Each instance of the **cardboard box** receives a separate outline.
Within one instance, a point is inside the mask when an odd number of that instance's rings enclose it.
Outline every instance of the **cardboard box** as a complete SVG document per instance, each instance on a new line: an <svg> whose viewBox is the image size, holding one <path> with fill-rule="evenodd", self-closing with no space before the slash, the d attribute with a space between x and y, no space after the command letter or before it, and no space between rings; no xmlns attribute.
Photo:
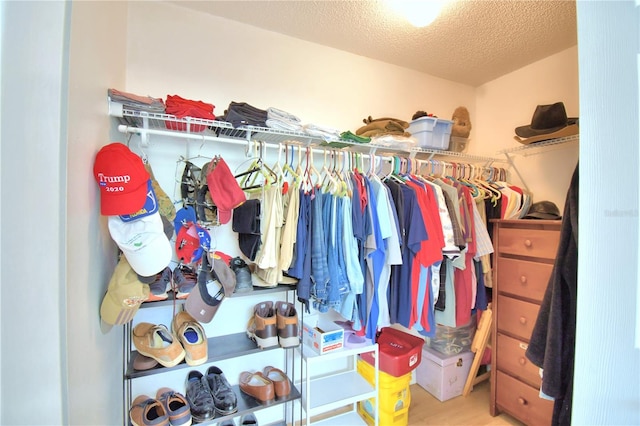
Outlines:
<svg viewBox="0 0 640 426"><path fill-rule="evenodd" d="M441 401L445 401L461 395L473 360L473 352L463 352L453 355L445 355L425 345L422 351L422 360L416 371L416 381L419 385Z"/></svg>
<svg viewBox="0 0 640 426"><path fill-rule="evenodd" d="M344 329L335 323L318 317L311 317L304 320L301 332L303 343L312 349L317 353L321 355L329 353L343 348L344 333Z"/></svg>

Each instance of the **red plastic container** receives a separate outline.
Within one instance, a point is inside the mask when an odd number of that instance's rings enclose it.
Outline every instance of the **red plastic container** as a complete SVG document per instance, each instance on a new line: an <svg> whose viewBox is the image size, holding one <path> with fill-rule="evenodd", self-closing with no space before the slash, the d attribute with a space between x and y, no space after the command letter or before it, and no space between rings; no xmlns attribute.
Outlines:
<svg viewBox="0 0 640 426"><path fill-rule="evenodd" d="M395 377L401 377L415 369L421 363L422 348L424 344L424 339L401 331L391 327L386 327L381 329L377 341L379 348L379 369L382 371ZM362 359L372 365L375 363L374 356L374 352L361 354Z"/></svg>

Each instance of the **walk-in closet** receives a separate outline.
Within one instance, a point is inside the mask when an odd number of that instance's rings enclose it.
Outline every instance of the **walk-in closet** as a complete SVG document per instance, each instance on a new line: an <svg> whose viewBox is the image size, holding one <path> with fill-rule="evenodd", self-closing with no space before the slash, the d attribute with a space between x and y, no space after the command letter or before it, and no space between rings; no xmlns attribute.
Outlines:
<svg viewBox="0 0 640 426"><path fill-rule="evenodd" d="M480 74L471 77L419 70L400 60L381 60L369 51L383 42L360 22L376 18L367 11L347 23L369 34L366 47L335 41L346 38L328 24L320 28L302 24L312 10L327 12L328 2L221 2L218 15L212 2L149 1L3 2L0 6L2 58L1 150L2 228L0 418L1 424L131 424L131 409L140 394L160 399L159 389L167 387L184 394L192 371L219 376L220 369L239 402L232 408L217 405L217 414L202 423L252 424L315 424L351 407L358 424L547 424L548 407L523 421L518 416L540 398L532 368L517 374L518 365L495 358L497 351L526 350L534 320L527 309L538 309L545 298L533 272L552 273L563 219L522 225L523 206L544 200L555 204L563 216L574 171L580 168L579 213L580 237L572 248L581 253L574 267L578 277L572 391L572 424L638 424L639 307L637 285L638 196L632 189L638 180L638 70L637 57L638 11L634 2L557 2L575 9L575 41L525 64L499 56L501 47L485 42L486 55L509 63L499 75ZM180 210L192 196L199 226L205 223L212 271L225 256L249 258L233 220L238 202L212 213L207 193L184 179L223 161L248 199L279 198L297 185L324 188L331 194L349 194L343 171L356 171L372 181L404 183L412 175L437 195L437 179L449 179L495 199L497 181L519 204L498 222L486 221L485 234L494 240L484 265L467 264L483 281L485 300L469 293L452 313L412 305L409 314L392 307L403 295L390 293L388 318L376 311L379 300L348 301L371 309L362 317L333 307L351 306L339 297L301 293L280 266L257 254L259 286L243 295L226 292L221 278L217 301L188 302L194 316L203 305L201 326L208 343L206 362L181 355L162 366L142 364L140 324L154 324L158 336L171 334L173 321L189 300L138 303L151 294L127 295L128 305L111 311L101 309L126 248L109 218L126 213L102 208L105 196L94 166L99 150L112 143L124 144L150 173L149 182L164 192L158 210ZM393 377L405 380L399 400L409 408L387 417L381 344L359 344L358 319L396 325L418 339L437 325L460 329L497 299L490 336L491 358L478 369L487 379L475 384L469 395L449 398L424 389L415 364ZM169 112L139 116L111 98L112 89L149 99L175 97L211 105L214 117L224 117L234 103L291 113L307 128L248 130L214 118L171 120ZM423 116L450 121L458 107L466 107L473 125L468 140L454 149L425 148L396 141L369 145L356 138L358 130L379 120L411 122ZM569 120L579 119L579 133L528 146L515 138L517 127L530 126L537 107L562 102ZM294 315L299 329L319 315L355 344L341 355L307 352L306 343L283 331ZM278 305L283 321L277 334L263 335L257 310ZM494 264L500 275L535 287L535 295L495 284ZM494 9L477 16L477 20L500 20L503 28L513 28L516 17L498 13L500 0ZM437 292L432 277L441 271L424 268L432 286L414 288L422 301ZM261 376L272 385L273 395L246 392ZM326 204L328 223L338 228L338 216L330 213L344 207L337 199ZM462 32L450 36L452 46L486 34ZM339 24L347 17L318 13L314 21ZM372 281L395 274L371 263ZM510 396L524 387L535 389L534 394L508 402ZM340 2L353 11L372 2ZM374 258L383 239L365 247ZM473 70L472 54L456 60ZM355 389L341 404L329 399ZM313 40L283 29L316 33ZM334 234L316 233L330 246ZM177 235L164 235L174 251ZM363 327L365 337L375 337L376 329ZM242 230L247 246L256 234ZM133 273L142 266L127 258ZM511 246L522 235L525 248ZM136 314L132 318L117 318L113 313ZM418 46L429 56L428 40ZM527 246L545 247L532 255ZM320 382L333 388L318 393ZM537 3L522 1L522 11Z"/></svg>

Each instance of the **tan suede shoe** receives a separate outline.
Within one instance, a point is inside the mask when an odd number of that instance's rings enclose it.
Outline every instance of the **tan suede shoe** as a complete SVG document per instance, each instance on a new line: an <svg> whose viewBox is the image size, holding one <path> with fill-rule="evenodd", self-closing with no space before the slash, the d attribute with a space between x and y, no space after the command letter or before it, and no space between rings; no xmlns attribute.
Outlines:
<svg viewBox="0 0 640 426"><path fill-rule="evenodd" d="M134 345L140 354L154 359L165 367L172 367L180 363L185 358L185 351L182 347L164 325L158 325L142 322L135 326L132 332Z"/></svg>
<svg viewBox="0 0 640 426"><path fill-rule="evenodd" d="M200 323L196 320L185 310L176 314L172 322L172 330L174 335L185 350L185 360L188 365L193 366L201 365L207 361L208 357L208 343L205 332Z"/></svg>

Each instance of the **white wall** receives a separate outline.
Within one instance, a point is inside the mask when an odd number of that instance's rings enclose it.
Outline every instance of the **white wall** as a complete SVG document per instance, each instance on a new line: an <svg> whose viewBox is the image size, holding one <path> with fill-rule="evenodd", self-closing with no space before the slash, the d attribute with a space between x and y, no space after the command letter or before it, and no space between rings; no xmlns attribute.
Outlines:
<svg viewBox="0 0 640 426"><path fill-rule="evenodd" d="M537 105L551 104L559 101L563 101L569 117L579 117L578 74L577 46L568 49L503 76L481 86L476 89L476 103L477 117L474 123L470 145L470 152L482 153L486 155L495 155L499 150L522 146L513 139L516 127L529 124ZM562 212L572 173L578 160L578 143L572 142L549 151L537 151L532 155L525 156L510 154L516 168L522 178L520 179L514 168L510 169L511 182L524 185L533 193L533 201L550 200L557 204ZM506 160L504 155L498 156Z"/></svg>
<svg viewBox="0 0 640 426"><path fill-rule="evenodd" d="M573 424L623 425L640 424L640 352L634 343L637 310L638 274L638 148L639 134L638 61L639 11L633 1L620 2L578 2L578 27L582 131L580 152L579 247L577 321Z"/></svg>
<svg viewBox="0 0 640 426"><path fill-rule="evenodd" d="M67 424L65 305L65 236L62 231L65 214L65 178L64 141L66 137L68 4L61 2L4 2L2 6L2 97L1 116L2 162L0 172L2 185L1 240L1 303L0 316L2 344L1 364L2 424Z"/></svg>
<svg viewBox="0 0 640 426"><path fill-rule="evenodd" d="M330 48L303 41L210 15L181 8L175 5L151 2L133 2L129 6L127 65L127 89L138 93L165 98L169 94L214 103L216 113L221 115L231 101L244 101L260 108L277 107L298 115L303 121L332 126L342 130L355 130L363 124L362 119L370 115L374 117L391 116L407 120L418 110L426 110L448 119L458 105L466 105L472 110L474 92L471 87L451 82ZM171 28L170 37L167 28Z"/></svg>
<svg viewBox="0 0 640 426"><path fill-rule="evenodd" d="M118 424L123 422L122 369L122 326L105 333L100 326L99 307L115 264L116 249L109 236L105 217L100 216L99 195L92 171L95 153L104 145L110 142L111 120L106 116L107 106L106 96L108 87L125 85L126 18L127 4L123 2L74 2L72 13L70 55L69 124L67 160L68 185L67 192L68 210L66 228L68 241L67 262L68 309L69 405L69 424Z"/></svg>

